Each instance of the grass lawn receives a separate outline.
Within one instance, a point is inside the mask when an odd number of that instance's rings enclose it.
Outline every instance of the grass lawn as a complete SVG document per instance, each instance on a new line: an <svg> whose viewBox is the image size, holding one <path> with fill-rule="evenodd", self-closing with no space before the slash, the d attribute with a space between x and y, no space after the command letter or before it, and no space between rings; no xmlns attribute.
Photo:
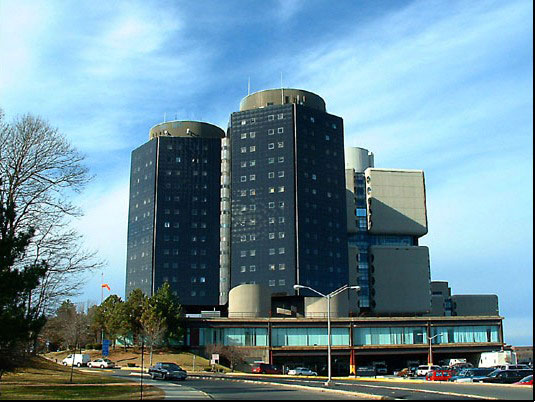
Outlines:
<svg viewBox="0 0 535 402"><path fill-rule="evenodd" d="M124 380L96 373L87 373L74 369L73 374L73 384L70 383L71 368L62 366L41 358L36 357L28 360L27 367L20 368L17 372L4 375L0 383L0 400L15 399L139 399L139 384L135 382L128 382ZM163 393L155 387L147 386L144 390L144 398L158 399L163 397Z"/></svg>
<svg viewBox="0 0 535 402"><path fill-rule="evenodd" d="M157 362L174 362L187 371L190 372L194 371L201 372L212 367L210 361L203 357L195 354L195 359L193 354L189 352L174 353L169 351L155 351L153 354L153 364ZM117 364L122 367L127 367L128 363L141 367L141 353L139 348L135 348L129 347L127 351L122 348L118 347L114 350L110 348L108 358ZM65 351L61 352L54 352L48 353L44 356L59 362L72 352ZM90 355L92 360L102 357L100 350L83 350L82 352ZM144 367L149 368L149 353L145 348L144 357ZM224 371L229 371L229 369L223 366L217 364L217 368ZM193 361L195 360L195 371L193 368Z"/></svg>

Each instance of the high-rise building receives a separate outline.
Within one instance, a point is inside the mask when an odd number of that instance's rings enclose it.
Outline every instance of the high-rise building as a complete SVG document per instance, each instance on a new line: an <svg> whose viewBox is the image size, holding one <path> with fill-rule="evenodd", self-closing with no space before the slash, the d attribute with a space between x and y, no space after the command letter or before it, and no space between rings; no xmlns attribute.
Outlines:
<svg viewBox="0 0 535 402"><path fill-rule="evenodd" d="M126 295L136 288L142 289L145 294L152 295L165 282L169 283L173 292L183 305L196 306L219 305L220 266L219 262L220 232L221 140L224 136L224 131L208 123L188 121L171 121L159 124L151 128L149 141L132 152L127 250Z"/></svg>
<svg viewBox="0 0 535 402"><path fill-rule="evenodd" d="M349 236L349 261L351 282L360 286L358 305L352 304L353 309L363 313L380 315L399 314L427 314L431 309L430 267L428 247L418 245L418 239L427 233L427 220L424 176L421 170L379 169L373 167L373 154L362 148L346 148L346 179L348 216L347 225Z"/></svg>
<svg viewBox="0 0 535 402"><path fill-rule="evenodd" d="M344 177L344 151L343 122L341 118L327 113L324 100L311 92L294 89L278 89L257 92L242 99L239 112L232 113L230 122L232 223L231 236L231 288L243 284L264 284L272 295L295 295L294 284L308 285L321 292L327 293L348 283L346 213Z"/></svg>

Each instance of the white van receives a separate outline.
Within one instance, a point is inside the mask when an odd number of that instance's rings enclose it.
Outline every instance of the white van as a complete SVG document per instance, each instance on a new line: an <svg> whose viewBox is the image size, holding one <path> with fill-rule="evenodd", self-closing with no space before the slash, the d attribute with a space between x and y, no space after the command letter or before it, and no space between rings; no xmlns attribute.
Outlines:
<svg viewBox="0 0 535 402"><path fill-rule="evenodd" d="M517 364L517 360L516 353L508 350L503 351L487 352L480 353L481 355L478 367L481 368L496 367L509 364L510 365Z"/></svg>
<svg viewBox="0 0 535 402"><path fill-rule="evenodd" d="M91 361L90 355L88 354L71 354L62 360L62 364L66 366L70 366L74 365L78 367L85 366Z"/></svg>
<svg viewBox="0 0 535 402"><path fill-rule="evenodd" d="M424 376L424 377L431 371L435 370L439 370L441 367L437 365L421 365L419 366L418 367L416 373L417 376Z"/></svg>

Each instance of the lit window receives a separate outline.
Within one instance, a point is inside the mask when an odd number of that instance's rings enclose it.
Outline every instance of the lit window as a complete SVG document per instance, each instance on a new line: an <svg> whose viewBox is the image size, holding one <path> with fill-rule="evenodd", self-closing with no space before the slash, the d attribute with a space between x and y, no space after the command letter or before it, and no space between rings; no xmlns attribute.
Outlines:
<svg viewBox="0 0 535 402"><path fill-rule="evenodd" d="M285 187L284 186L280 186L278 189L279 194L280 193L285 191Z"/></svg>
<svg viewBox="0 0 535 402"><path fill-rule="evenodd" d="M270 271L274 271L275 269L275 264L269 264L269 269Z"/></svg>
<svg viewBox="0 0 535 402"><path fill-rule="evenodd" d="M241 135L241 139L246 139L247 137L247 133L242 133Z"/></svg>
<svg viewBox="0 0 535 402"><path fill-rule="evenodd" d="M255 265L251 265L249 269L250 272L254 272L256 271L256 267Z"/></svg>
<svg viewBox="0 0 535 402"><path fill-rule="evenodd" d="M246 272L246 266L244 265L243 264L240 268L240 272Z"/></svg>
<svg viewBox="0 0 535 402"><path fill-rule="evenodd" d="M269 189L269 193L275 193L275 188L274 187L270 187Z"/></svg>
<svg viewBox="0 0 535 402"><path fill-rule="evenodd" d="M278 142L278 148L283 148L284 146L284 142L282 141L283 142Z"/></svg>
<svg viewBox="0 0 535 402"><path fill-rule="evenodd" d="M246 120L242 120L241 123L241 125L245 125L246 124Z"/></svg>
<svg viewBox="0 0 535 402"><path fill-rule="evenodd" d="M280 263L279 266L279 270L285 270L285 263Z"/></svg>
<svg viewBox="0 0 535 402"><path fill-rule="evenodd" d="M285 237L285 232L279 232L279 238L281 238L281 239Z"/></svg>
<svg viewBox="0 0 535 402"><path fill-rule="evenodd" d="M255 146L250 146L250 152L255 152L256 148Z"/></svg>
<svg viewBox="0 0 535 402"><path fill-rule="evenodd" d="M241 147L241 153L246 153L247 152L247 148L245 147Z"/></svg>
<svg viewBox="0 0 535 402"><path fill-rule="evenodd" d="M268 222L269 220L269 224L274 224L275 222L275 218L273 217L269 217Z"/></svg>
<svg viewBox="0 0 535 402"><path fill-rule="evenodd" d="M250 165L251 167L256 165L256 161L255 160L251 160L249 163L249 167Z"/></svg>
<svg viewBox="0 0 535 402"><path fill-rule="evenodd" d="M250 189L250 195L254 196L255 194L256 196L256 190L254 189Z"/></svg>
<svg viewBox="0 0 535 402"><path fill-rule="evenodd" d="M252 174L250 176L250 181L255 181L255 176L256 175Z"/></svg>
<svg viewBox="0 0 535 402"><path fill-rule="evenodd" d="M256 254L256 250L250 250L250 256L255 256Z"/></svg>

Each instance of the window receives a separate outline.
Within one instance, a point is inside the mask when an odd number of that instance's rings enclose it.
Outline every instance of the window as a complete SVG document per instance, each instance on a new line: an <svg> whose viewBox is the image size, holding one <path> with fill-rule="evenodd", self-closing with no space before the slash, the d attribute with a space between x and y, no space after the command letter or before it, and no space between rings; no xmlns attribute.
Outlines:
<svg viewBox="0 0 535 402"><path fill-rule="evenodd" d="M280 201L279 203L279 207L282 208L284 208L284 201Z"/></svg>
<svg viewBox="0 0 535 402"><path fill-rule="evenodd" d="M241 161L240 163L240 167L242 168L247 167L247 162L245 161Z"/></svg>
<svg viewBox="0 0 535 402"><path fill-rule="evenodd" d="M280 171L279 170L278 175L279 178L284 177L284 171Z"/></svg>
<svg viewBox="0 0 535 402"><path fill-rule="evenodd" d="M250 132L249 136L251 137L249 138L255 138L256 134L255 132Z"/></svg>
<svg viewBox="0 0 535 402"><path fill-rule="evenodd" d="M256 270L256 266L254 265L250 265L249 271L251 272L255 272Z"/></svg>
<svg viewBox="0 0 535 402"><path fill-rule="evenodd" d="M271 157L269 158L268 159L268 164L273 164L275 162L275 158Z"/></svg>
<svg viewBox="0 0 535 402"><path fill-rule="evenodd" d="M276 281L274 280L269 280L269 286L273 287L274 286L275 286Z"/></svg>
<svg viewBox="0 0 535 402"><path fill-rule="evenodd" d="M250 250L250 256L256 256L256 250Z"/></svg>
<svg viewBox="0 0 535 402"><path fill-rule="evenodd" d="M254 189L250 189L250 192L249 192L251 196L257 195L256 194L256 190Z"/></svg>
<svg viewBox="0 0 535 402"><path fill-rule="evenodd" d="M275 269L275 264L269 264L269 269L270 271L274 271Z"/></svg>
<svg viewBox="0 0 535 402"><path fill-rule="evenodd" d="M241 133L241 139L246 139L247 137L247 133Z"/></svg>
<svg viewBox="0 0 535 402"><path fill-rule="evenodd" d="M279 217L278 222L280 223L284 223L285 222L285 218L283 217Z"/></svg>
<svg viewBox="0 0 535 402"><path fill-rule="evenodd" d="M285 254L285 249L286 248L283 247L279 248L279 254Z"/></svg>
<svg viewBox="0 0 535 402"><path fill-rule="evenodd" d="M275 233L269 233L269 236L268 234L269 239L275 239Z"/></svg>
<svg viewBox="0 0 535 402"><path fill-rule="evenodd" d="M273 202L269 202L268 205L269 208L275 208L275 203Z"/></svg>
<svg viewBox="0 0 535 402"><path fill-rule="evenodd" d="M269 143L268 145L268 149L272 150L273 148L274 150L274 143Z"/></svg>
<svg viewBox="0 0 535 402"><path fill-rule="evenodd" d="M268 178L274 178L275 176L274 172L269 172L268 174Z"/></svg>
<svg viewBox="0 0 535 402"><path fill-rule="evenodd" d="M271 224L274 224L275 222L275 218L273 217L269 217L268 221L270 225Z"/></svg>
<svg viewBox="0 0 535 402"><path fill-rule="evenodd" d="M268 121L270 121L274 120L274 115L268 115Z"/></svg>
<svg viewBox="0 0 535 402"><path fill-rule="evenodd" d="M240 272L246 272L246 266L244 265L243 264L240 268Z"/></svg>
<svg viewBox="0 0 535 402"><path fill-rule="evenodd" d="M165 228L169 228L170 226L170 222L164 222L164 226Z"/></svg>
<svg viewBox="0 0 535 402"><path fill-rule="evenodd" d="M249 179L251 180L249 181L255 181L255 175L253 174L251 174Z"/></svg>
<svg viewBox="0 0 535 402"><path fill-rule="evenodd" d="M275 250L274 248L270 248L269 251L269 255L275 255Z"/></svg>
<svg viewBox="0 0 535 402"><path fill-rule="evenodd" d="M281 239L285 237L285 232L279 232L279 238Z"/></svg>
<svg viewBox="0 0 535 402"><path fill-rule="evenodd" d="M246 257L247 256L247 252L246 250L242 250L240 253L241 258L242 257Z"/></svg>
<svg viewBox="0 0 535 402"><path fill-rule="evenodd" d="M279 186L278 188L278 192L281 193L285 191L285 187L283 186Z"/></svg>
<svg viewBox="0 0 535 402"><path fill-rule="evenodd" d="M251 204L250 206L249 204L249 209L250 211L254 211L256 210L256 206L255 204Z"/></svg>
<svg viewBox="0 0 535 402"><path fill-rule="evenodd" d="M279 282L279 286L285 286L285 281L284 279L280 279Z"/></svg>
<svg viewBox="0 0 535 402"><path fill-rule="evenodd" d="M268 135L273 135L274 133L274 129L268 129Z"/></svg>
<svg viewBox="0 0 535 402"><path fill-rule="evenodd" d="M255 152L256 148L254 145L252 146L250 146L250 152Z"/></svg>
<svg viewBox="0 0 535 402"><path fill-rule="evenodd" d="M284 118L284 114L283 113L279 113L281 114L277 114L279 115L277 116L279 120L283 119Z"/></svg>
<svg viewBox="0 0 535 402"><path fill-rule="evenodd" d="M245 147L241 147L241 153L246 153L247 152L247 148Z"/></svg>
<svg viewBox="0 0 535 402"><path fill-rule="evenodd" d="M241 125L245 125L246 124L246 120L242 120L241 123Z"/></svg>
<svg viewBox="0 0 535 402"><path fill-rule="evenodd" d="M285 162L284 161L284 156L279 156L278 158L278 162L281 163Z"/></svg>
<svg viewBox="0 0 535 402"><path fill-rule="evenodd" d="M283 148L284 146L284 142L282 141L283 142L278 142L278 148Z"/></svg>
<svg viewBox="0 0 535 402"><path fill-rule="evenodd" d="M247 176L241 176L240 179L241 182L246 182L247 178Z"/></svg>
<svg viewBox="0 0 535 402"><path fill-rule="evenodd" d="M275 193L275 188L274 187L270 187L269 189L269 193Z"/></svg>
<svg viewBox="0 0 535 402"><path fill-rule="evenodd" d="M252 123L255 123L255 118L254 117L250 119L251 124Z"/></svg>
<svg viewBox="0 0 535 402"><path fill-rule="evenodd" d="M285 263L280 263L279 266L279 270L285 270Z"/></svg>
<svg viewBox="0 0 535 402"><path fill-rule="evenodd" d="M279 127L278 129L278 133L283 133L284 132L284 128L283 127Z"/></svg>

